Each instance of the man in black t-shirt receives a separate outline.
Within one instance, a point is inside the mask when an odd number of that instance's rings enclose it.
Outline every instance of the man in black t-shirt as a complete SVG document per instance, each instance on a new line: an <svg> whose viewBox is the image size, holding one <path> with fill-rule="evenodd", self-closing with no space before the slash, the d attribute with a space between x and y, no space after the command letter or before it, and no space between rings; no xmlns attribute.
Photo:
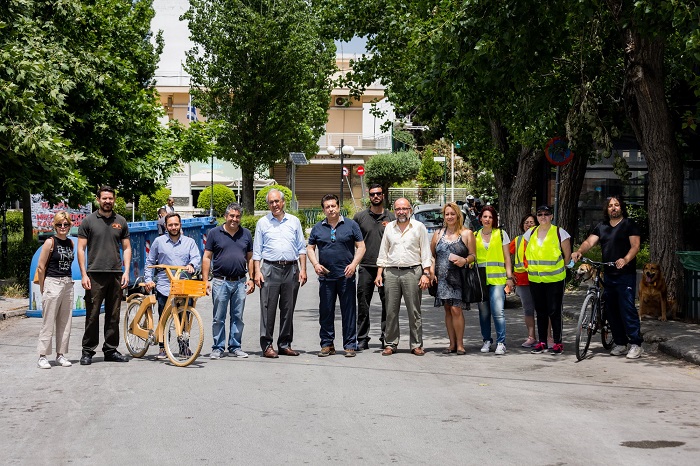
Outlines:
<svg viewBox="0 0 700 466"><path fill-rule="evenodd" d="M372 184L369 189L370 208L356 214L353 219L359 226L363 236L366 250L358 269L357 286L357 334L358 346L360 350L369 349L369 341L370 319L369 310L375 287L374 281L378 270L376 261L386 225L395 219L393 212L384 208L384 195L382 186L378 184ZM384 347L384 334L386 318L386 311L384 293L384 287L378 288L382 308L381 315L381 346Z"/></svg>
<svg viewBox="0 0 700 466"><path fill-rule="evenodd" d="M614 262L616 266L605 266L605 276L604 302L615 343L610 355L619 356L625 354L628 359L638 359L642 353L642 341L639 316L635 306L636 286L636 256L640 247L640 233L636 224L627 218L626 205L620 196L612 196L605 201L603 213L605 220L594 228L592 233L571 256L575 262L600 241L603 262Z"/></svg>
<svg viewBox="0 0 700 466"><path fill-rule="evenodd" d="M113 211L115 196L114 188L103 186L97 192L98 209L82 221L78 231L78 261L82 277L81 282L85 291L86 319L85 330L82 342L82 354L80 365L90 365L99 341L99 322L100 308L103 302L105 315L103 352L105 361L126 362L127 358L117 351L119 343L119 327L122 289L127 287L129 282L129 272L132 254L127 223L125 218ZM120 246L123 252L123 259L119 253ZM86 268L86 247L88 259ZM122 271L122 261L125 267Z"/></svg>

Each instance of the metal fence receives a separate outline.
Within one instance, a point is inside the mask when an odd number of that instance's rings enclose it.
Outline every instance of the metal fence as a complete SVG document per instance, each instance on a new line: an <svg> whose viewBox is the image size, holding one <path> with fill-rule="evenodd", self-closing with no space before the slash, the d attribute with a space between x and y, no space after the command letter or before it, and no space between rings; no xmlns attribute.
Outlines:
<svg viewBox="0 0 700 466"><path fill-rule="evenodd" d="M437 188L389 188L389 201L392 205L396 199L404 197L408 199L412 205L419 204L443 204L446 197L447 202L456 201L464 202L468 193L466 188L446 188L439 187Z"/></svg>

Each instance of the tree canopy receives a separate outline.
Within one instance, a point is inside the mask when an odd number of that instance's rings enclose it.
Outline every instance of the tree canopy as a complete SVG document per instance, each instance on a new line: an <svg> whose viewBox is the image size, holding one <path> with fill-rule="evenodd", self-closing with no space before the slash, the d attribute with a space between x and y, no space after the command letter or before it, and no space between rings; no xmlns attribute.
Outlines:
<svg viewBox="0 0 700 466"><path fill-rule="evenodd" d="M190 8L182 17L187 20L195 47L187 53L186 68L192 77L193 99L209 120L219 120L220 130L217 137L216 156L230 161L241 168L243 176L243 206L249 213L254 209L253 182L255 173L262 173L273 164L287 159L289 152L315 154L318 150L317 141L324 131L330 99L331 83L330 77L335 67L333 41L321 36L321 19L310 3L304 0L190 0Z"/></svg>

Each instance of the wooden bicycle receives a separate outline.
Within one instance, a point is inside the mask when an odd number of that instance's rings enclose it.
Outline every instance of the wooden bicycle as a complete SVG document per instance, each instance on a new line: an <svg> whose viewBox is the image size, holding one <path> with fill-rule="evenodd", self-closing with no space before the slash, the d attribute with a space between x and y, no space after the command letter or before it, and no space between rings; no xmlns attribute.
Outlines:
<svg viewBox="0 0 700 466"><path fill-rule="evenodd" d="M165 269L170 281L170 293L159 321L156 327L154 314L157 310L156 294L134 293L127 297L128 308L124 321L124 336L127 349L133 357L140 358L145 355L150 345L163 342L168 359L176 366L184 367L195 361L199 355L203 344L204 336L202 318L194 307L197 298L206 295L206 282L197 280L181 279L180 274L184 271L186 266L176 266L160 264L148 267ZM143 282L139 286L146 286Z"/></svg>

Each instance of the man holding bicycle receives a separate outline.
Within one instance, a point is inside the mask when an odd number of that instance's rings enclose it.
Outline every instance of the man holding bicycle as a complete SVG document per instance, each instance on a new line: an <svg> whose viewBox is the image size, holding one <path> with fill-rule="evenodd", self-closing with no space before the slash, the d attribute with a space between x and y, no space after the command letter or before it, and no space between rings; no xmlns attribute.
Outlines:
<svg viewBox="0 0 700 466"><path fill-rule="evenodd" d="M626 353L626 357L630 359L640 358L642 354L642 340L639 317L635 306L636 284L636 256L640 247L640 233L636 224L627 217L626 206L621 196L611 196L605 202L603 209L604 221L595 227L592 233L571 256L575 262L600 241L602 251L602 262L615 262L615 267L606 266L604 272L604 301L615 344L610 354L614 356L620 356Z"/></svg>
<svg viewBox="0 0 700 466"><path fill-rule="evenodd" d="M153 280L153 268L148 267L157 264L185 266L184 270L189 274L193 274L200 265L201 261L198 247L192 238L182 235L181 228L181 219L179 214L173 212L165 215L165 225L167 234L159 236L154 240L149 253L146 259L144 277L147 291L156 288L156 297L158 304L158 312L159 318L164 310L170 291L170 282L165 269L160 269L157 274L157 285ZM159 345L159 352L157 359L167 359L163 341Z"/></svg>

